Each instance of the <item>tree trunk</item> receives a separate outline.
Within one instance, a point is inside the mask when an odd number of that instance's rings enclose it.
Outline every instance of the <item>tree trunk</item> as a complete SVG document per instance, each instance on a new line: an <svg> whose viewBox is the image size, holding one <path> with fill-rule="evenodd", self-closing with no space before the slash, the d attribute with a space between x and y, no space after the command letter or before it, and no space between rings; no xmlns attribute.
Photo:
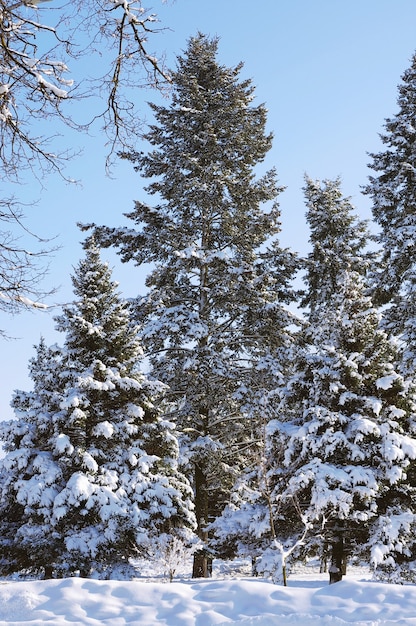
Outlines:
<svg viewBox="0 0 416 626"><path fill-rule="evenodd" d="M200 539L206 544L208 537L208 533L206 527L208 520L208 489L206 476L203 470L199 465L195 465L195 511L197 522L197 532ZM194 554L192 578L209 577L212 570L212 561L209 557L207 551L203 549Z"/></svg>
<svg viewBox="0 0 416 626"><path fill-rule="evenodd" d="M329 575L330 577L329 584L333 584L342 580L343 573L345 572L344 544L343 533L343 528L337 526L334 529L334 534L331 547L331 563L329 569Z"/></svg>

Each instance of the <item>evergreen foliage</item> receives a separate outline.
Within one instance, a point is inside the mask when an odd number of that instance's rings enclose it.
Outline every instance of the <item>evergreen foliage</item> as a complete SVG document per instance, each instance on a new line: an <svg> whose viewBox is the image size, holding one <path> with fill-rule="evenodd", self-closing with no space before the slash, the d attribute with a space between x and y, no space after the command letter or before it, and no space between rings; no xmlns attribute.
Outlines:
<svg viewBox="0 0 416 626"><path fill-rule="evenodd" d="M102 246L117 246L124 261L132 260L139 265L151 262L155 267L147 277L148 295L138 301L137 316L143 326L142 338L150 354L154 376L169 385L171 398L176 401L178 419L185 435L186 457L193 468L196 505L200 536L206 538L205 525L222 507L231 484L246 460L241 451L250 447L253 429L243 412L243 406L249 405L256 386L260 397L266 368L271 364L277 371L276 351L291 342L288 326L295 318L283 306L295 299L289 283L297 266L295 255L279 247L276 237L280 230L279 211L276 199L281 190L272 169L258 179L254 170L264 159L271 145L271 136L265 132L266 110L263 105L253 105L254 89L250 81L240 79L241 65L227 69L216 60L218 41L199 34L192 38L173 75L172 101L169 106L151 105L156 120L145 137L153 148L148 154L136 153L124 155L145 178L152 179L146 190L158 200L154 207L138 201L129 216L136 229L99 227L93 231Z"/></svg>
<svg viewBox="0 0 416 626"><path fill-rule="evenodd" d="M62 347L40 341L29 367L33 391L16 391L12 402L17 418L0 426L6 456L0 461L0 574L44 572L45 577L71 575L110 577L131 574L131 559L139 555L158 560L170 579L190 554L194 554L193 576L208 576L212 554L251 556L255 571L286 583L286 561L318 555L331 560L330 583L342 579L347 555L367 558L379 579L416 581L416 383L416 255L416 121L415 116L416 54L399 87L399 113L386 121L382 151L371 155L373 174L364 190L372 199L381 253L368 251L368 223L357 218L349 198L343 197L340 179L316 181L306 177L305 192L311 251L302 261L280 245L279 187L274 169L257 174L271 146L265 105L255 105L252 81L241 79L242 64L230 69L217 63L218 41L200 33L191 39L172 76L171 102L167 105L150 105L155 119L145 136L150 151L121 154L148 183L144 190L155 200L152 205L140 199L127 215L134 227L82 226L93 230L73 277L75 299L56 319L57 329L66 336ZM120 297L108 266L101 261L98 245L117 249L123 261L152 267L146 279L147 292L128 305ZM299 268L304 270L305 289L296 295L291 284ZM139 369L145 350L151 366L151 377ZM296 302L305 313L302 321L288 308Z"/></svg>
<svg viewBox="0 0 416 626"><path fill-rule="evenodd" d="M380 571L388 564L409 561L403 568L412 569L413 542L409 528L415 528L414 505L413 463L416 456L416 440L413 435L414 392L394 367L398 348L379 327L379 315L366 292L365 276L369 258L362 248L366 241L365 225L353 216L351 203L341 197L339 180L320 183L307 179L306 194L311 235L312 251L306 261L306 288L304 301L310 305L310 317L296 350L292 352L293 370L281 391L279 410L266 426L264 454L255 473L251 473L235 495L234 501L215 526L220 538L237 538L247 553L247 547L261 558L258 564L260 571L272 571L271 559L279 570L282 566L282 555L297 549L297 554L310 555L318 552L325 558L326 545L330 547L332 562L330 571L332 581L341 579L346 551L359 555L370 549L373 566ZM372 524L384 518L384 533L389 521L397 531L396 521L400 515L406 517L407 534L398 532L399 538L389 543L381 531L373 535Z"/></svg>
<svg viewBox="0 0 416 626"><path fill-rule="evenodd" d="M363 554L363 548L371 537L371 524L381 515L389 516L392 507L412 511L414 507L414 484L408 480L416 453L416 442L411 417L414 411L413 392L392 365L397 357L395 346L379 328L379 316L366 296L359 275L351 273L340 287L337 306L327 312L325 321L316 329L315 340L299 358L297 374L287 383L281 408L281 421L270 422L269 430L275 457L283 462L275 468L276 500L296 501L307 519L315 523L315 529L332 548L332 556L340 533L353 555Z"/></svg>
<svg viewBox="0 0 416 626"><path fill-rule="evenodd" d="M29 367L34 386L32 392L17 392L13 401L17 419L0 426L7 454L2 461L1 491L3 571L44 571L45 576L71 575L78 571L86 577L92 573L106 577L121 568L128 572L130 558L145 552L147 543L161 532L176 528L192 528L194 522L191 487L178 468L178 444L173 424L163 418L160 407L165 389L161 383L149 380L138 367L142 352L135 327L131 324L127 305L119 297L108 266L100 261L99 253L93 239L86 244L86 255L77 268L73 280L76 299L57 319L57 328L67 336L63 347L46 347L42 341Z"/></svg>
<svg viewBox="0 0 416 626"><path fill-rule="evenodd" d="M401 337L404 343L404 354L401 362L404 374L414 376L416 361L416 300L415 296L416 272L416 134L416 55L414 55L409 68L404 72L401 83L398 88L398 113L385 121L384 131L380 136L385 148L379 152L370 155L372 160L369 166L374 172L364 190L371 199L374 220L380 229L378 239L382 247L382 263L376 278L375 293L377 302L381 304L390 303L386 316L386 326L392 333Z"/></svg>
<svg viewBox="0 0 416 626"><path fill-rule="evenodd" d="M304 190L307 209L306 218L310 228L310 237L311 251L307 256L303 264L306 271L305 281L307 288L303 293L302 305L308 309L307 317L310 323L316 316L317 320L332 304L332 297L338 293L340 288L339 279L343 272L355 272L365 277L371 269L375 255L367 250L369 235L367 222L358 219L349 198L343 197L340 177L333 180L316 181L306 176Z"/></svg>
<svg viewBox="0 0 416 626"><path fill-rule="evenodd" d="M365 224L354 217L350 202L340 198L339 180L321 184L308 180L305 192L308 205L307 217L311 230L312 253L308 256L306 281L310 313L309 325L305 332L305 351L300 351L295 374L288 382L282 396L281 419L268 424L272 447L284 462L275 471L277 499L296 500L306 519L318 526L323 539L331 545L334 580L342 573L345 541L351 552L361 553L369 541L373 548L372 564L379 568L388 560L402 559L396 545L385 546L382 561L374 557L377 541L372 535L372 525L381 515L387 519L398 510L413 515L415 495L413 480L409 482L416 453L416 440L414 436L414 390L395 368L398 357L397 345L380 327L380 316L368 295L366 276L371 258L364 248L367 238ZM412 542L402 536L403 551L412 550Z"/></svg>

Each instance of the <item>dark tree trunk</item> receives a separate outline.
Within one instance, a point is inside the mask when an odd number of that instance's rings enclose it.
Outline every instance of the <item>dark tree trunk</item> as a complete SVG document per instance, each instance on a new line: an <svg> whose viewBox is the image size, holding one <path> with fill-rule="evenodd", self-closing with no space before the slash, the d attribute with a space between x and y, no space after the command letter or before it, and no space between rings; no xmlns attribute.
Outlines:
<svg viewBox="0 0 416 626"><path fill-rule="evenodd" d="M208 490L207 479L204 471L199 465L195 465L195 511L197 522L197 532L200 539L206 544L208 537L208 533L206 527L208 520ZM212 561L209 557L206 550L200 550L194 554L192 578L209 577L212 570Z"/></svg>
<svg viewBox="0 0 416 626"><path fill-rule="evenodd" d="M343 573L345 573L345 560L344 547L343 528L339 527L334 528L334 534L331 546L331 561L329 569L329 574L330 578L329 583L332 584L342 580Z"/></svg>
<svg viewBox="0 0 416 626"><path fill-rule="evenodd" d="M211 570L210 563L207 555L205 551L199 551L194 554L193 565L192 577L194 578L209 577Z"/></svg>
<svg viewBox="0 0 416 626"><path fill-rule="evenodd" d="M79 570L79 574L81 578L89 578L91 575L91 567L88 565L83 565L85 566L81 566Z"/></svg>

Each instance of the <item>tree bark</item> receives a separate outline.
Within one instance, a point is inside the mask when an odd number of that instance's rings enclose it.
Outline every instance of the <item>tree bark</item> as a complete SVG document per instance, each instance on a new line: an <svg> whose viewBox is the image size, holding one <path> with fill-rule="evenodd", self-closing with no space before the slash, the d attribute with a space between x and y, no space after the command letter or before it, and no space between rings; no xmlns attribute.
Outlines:
<svg viewBox="0 0 416 626"><path fill-rule="evenodd" d="M208 520L208 488L206 475L200 465L195 465L195 511L197 522L197 532L200 539L205 543L207 542L208 534L206 527ZM209 577L211 573L211 560L207 554L207 550L203 549L194 554L192 578Z"/></svg>
<svg viewBox="0 0 416 626"><path fill-rule="evenodd" d="M329 569L329 575L330 577L329 584L333 584L342 580L343 573L345 572L344 538L343 537L343 527L337 525L334 529L334 534L331 546L331 563Z"/></svg>

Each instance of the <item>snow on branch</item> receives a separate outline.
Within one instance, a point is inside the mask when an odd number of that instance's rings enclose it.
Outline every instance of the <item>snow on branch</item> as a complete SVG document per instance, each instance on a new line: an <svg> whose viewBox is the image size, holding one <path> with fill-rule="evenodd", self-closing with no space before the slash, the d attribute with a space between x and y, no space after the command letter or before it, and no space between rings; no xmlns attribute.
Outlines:
<svg viewBox="0 0 416 626"><path fill-rule="evenodd" d="M120 149L131 148L132 138L137 136L140 129L140 119L133 102L126 97L126 91L149 85L160 88L170 81L161 61L148 49L148 36L157 32L155 15L144 9L140 0L76 0L57 7L45 0L22 0L9 5L6 0L0 0L0 165L4 178L19 180L22 170L29 168L39 176L39 171L55 169L61 173L63 163L70 155L64 150L58 154L46 150L48 137L38 137L33 133L37 120L58 121L62 128L66 126L80 130L86 130L99 119L108 138L110 156ZM98 104L88 123L78 121L68 107L68 102L93 96ZM76 68L77 75L68 78L71 65L80 68L77 60L87 56L94 72L103 72L88 79ZM81 94L80 85L88 81L88 88ZM101 60L93 64L93 57Z"/></svg>

